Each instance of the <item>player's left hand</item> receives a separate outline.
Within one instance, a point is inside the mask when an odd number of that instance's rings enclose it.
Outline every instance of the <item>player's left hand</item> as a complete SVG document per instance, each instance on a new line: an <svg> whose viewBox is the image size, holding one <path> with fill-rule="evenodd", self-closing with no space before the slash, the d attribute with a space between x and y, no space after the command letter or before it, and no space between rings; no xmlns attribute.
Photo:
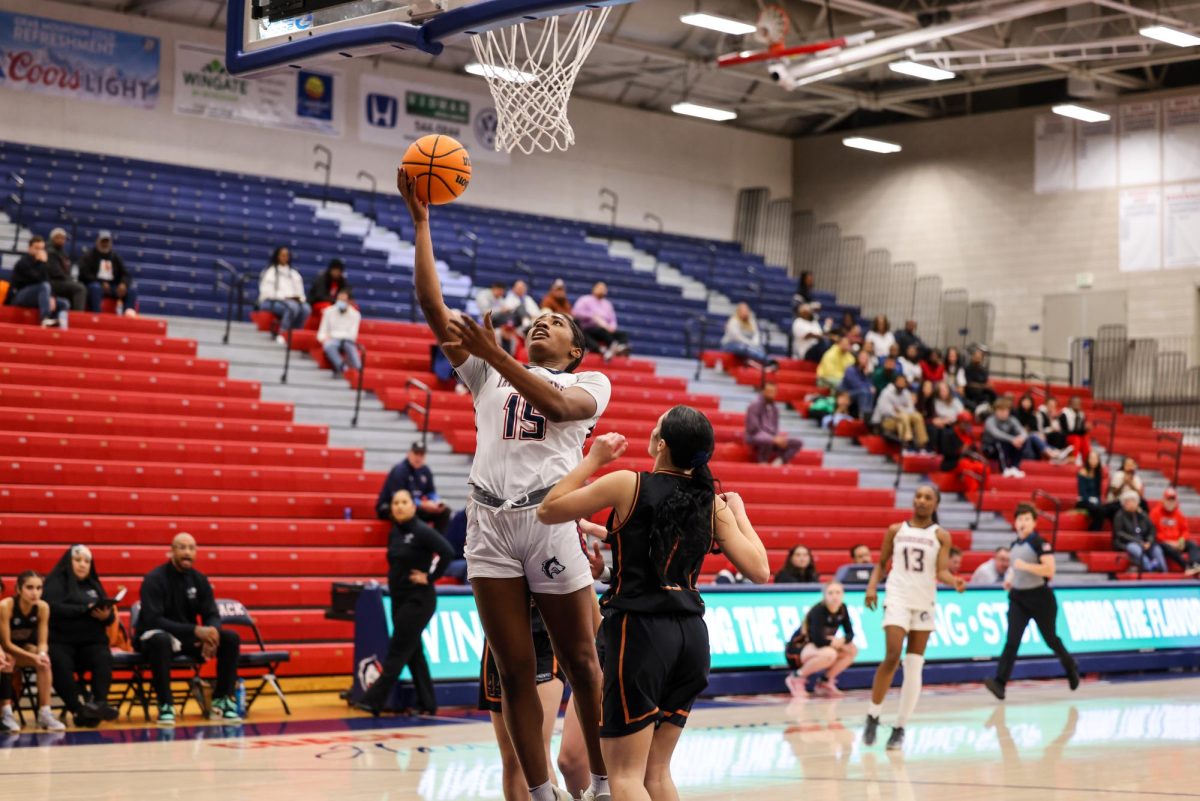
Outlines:
<svg viewBox="0 0 1200 801"><path fill-rule="evenodd" d="M444 342L443 346L462 348L469 353L490 363L496 359L508 355L497 343L490 313L485 314L482 327L466 315L451 317L447 323L448 330L455 339Z"/></svg>
<svg viewBox="0 0 1200 801"><path fill-rule="evenodd" d="M588 455L599 461L601 465L605 465L621 457L627 449L628 443L624 436L615 432L610 432L595 438Z"/></svg>

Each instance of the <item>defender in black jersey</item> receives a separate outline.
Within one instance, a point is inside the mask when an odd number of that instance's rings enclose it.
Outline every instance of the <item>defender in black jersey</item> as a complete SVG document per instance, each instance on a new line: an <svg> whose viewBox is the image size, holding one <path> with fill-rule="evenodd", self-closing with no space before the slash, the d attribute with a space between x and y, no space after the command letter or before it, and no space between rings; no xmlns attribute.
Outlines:
<svg viewBox="0 0 1200 801"><path fill-rule="evenodd" d="M635 797L677 797L670 771L670 759L696 697L706 686L710 658L703 601L696 585L705 556L717 547L751 580L761 584L771 578L765 549L746 516L744 504L734 492L718 496L707 463L714 446L713 428L705 416L691 407L676 406L660 418L650 438L650 454L656 459L653 473L618 471L583 485L600 467L620 457L627 447L623 436L610 433L597 438L584 461L557 484L541 504L537 516L547 524L585 518L611 507L608 541L614 554L611 586L600 601L606 613L602 631L605 647L603 717L600 734L614 801Z"/></svg>

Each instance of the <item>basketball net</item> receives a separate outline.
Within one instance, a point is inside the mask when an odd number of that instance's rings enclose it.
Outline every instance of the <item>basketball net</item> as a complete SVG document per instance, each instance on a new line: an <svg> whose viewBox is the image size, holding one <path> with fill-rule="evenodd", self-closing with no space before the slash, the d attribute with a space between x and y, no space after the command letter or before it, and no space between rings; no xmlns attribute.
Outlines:
<svg viewBox="0 0 1200 801"><path fill-rule="evenodd" d="M483 68L497 111L498 122L495 149L511 153L514 149L523 152L565 150L575 142L575 136L566 113L573 86L581 67L594 45L611 9L605 6L533 22L528 22L486 31L471 38L476 57Z"/></svg>

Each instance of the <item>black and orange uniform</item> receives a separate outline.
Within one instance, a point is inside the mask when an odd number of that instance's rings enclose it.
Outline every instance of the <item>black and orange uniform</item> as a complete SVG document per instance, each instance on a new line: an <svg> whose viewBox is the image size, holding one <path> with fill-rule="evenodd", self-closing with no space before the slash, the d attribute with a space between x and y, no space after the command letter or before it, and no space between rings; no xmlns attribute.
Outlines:
<svg viewBox="0 0 1200 801"><path fill-rule="evenodd" d="M837 635L839 630L843 631L845 642L852 642L854 638L853 626L845 603L835 612L830 612L825 603L821 602L812 607L807 614L804 622L793 634L787 645L785 655L788 662L793 668L799 669L801 665L800 657L805 645L811 643L818 647L828 646Z"/></svg>
<svg viewBox="0 0 1200 801"><path fill-rule="evenodd" d="M531 626L536 662L536 681L538 685L557 679L565 682L565 676L556 658L551 642L542 617L534 605L531 609ZM502 689L497 666L487 641L485 639L483 657L481 661L481 671L479 697L477 706L478 710L493 712L499 714L502 710Z"/></svg>
<svg viewBox="0 0 1200 801"><path fill-rule="evenodd" d="M707 687L710 658L708 631L703 619L704 603L696 586L705 556L715 543L713 511L701 516L707 523L702 530L684 532L682 536L702 539L703 545L690 560L680 557L678 546L667 554L664 565L654 564L649 543L656 510L674 492L679 482L692 481L687 475L663 471L638 474L635 504L627 519L618 524L613 513L608 523L613 559L612 583L599 602L606 616L600 632L605 650L602 737L622 737L664 722L683 727L696 698Z"/></svg>

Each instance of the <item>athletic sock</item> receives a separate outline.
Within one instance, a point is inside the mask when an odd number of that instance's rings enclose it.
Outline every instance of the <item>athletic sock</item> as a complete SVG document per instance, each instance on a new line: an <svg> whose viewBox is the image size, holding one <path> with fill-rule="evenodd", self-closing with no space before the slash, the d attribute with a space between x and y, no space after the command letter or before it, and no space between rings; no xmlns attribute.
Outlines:
<svg viewBox="0 0 1200 801"><path fill-rule="evenodd" d="M549 780L543 784L533 788L529 788L532 801L557 801L558 797L556 791L554 782Z"/></svg>
<svg viewBox="0 0 1200 801"><path fill-rule="evenodd" d="M879 718L882 711L882 703L878 703L871 702L868 707L867 714L871 717Z"/></svg>
<svg viewBox="0 0 1200 801"><path fill-rule="evenodd" d="M611 795L611 792L608 777L607 775L599 775L591 773L591 777L590 788L596 796L603 794Z"/></svg>
<svg viewBox="0 0 1200 801"><path fill-rule="evenodd" d="M897 722L897 726L904 727L916 706L922 689L922 678L924 655L910 654L905 655L903 662L904 673L900 696L900 707Z"/></svg>

